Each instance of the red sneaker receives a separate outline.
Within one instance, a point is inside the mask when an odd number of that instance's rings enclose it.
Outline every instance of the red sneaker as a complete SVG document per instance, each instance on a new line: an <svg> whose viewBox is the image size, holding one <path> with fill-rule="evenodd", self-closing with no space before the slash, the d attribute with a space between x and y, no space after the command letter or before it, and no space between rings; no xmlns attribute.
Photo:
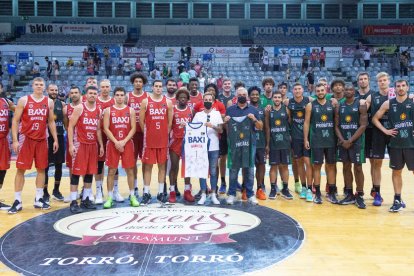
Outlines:
<svg viewBox="0 0 414 276"><path fill-rule="evenodd" d="M169 199L169 203L176 203L176 192L174 191L170 191Z"/></svg>
<svg viewBox="0 0 414 276"><path fill-rule="evenodd" d="M188 202L194 202L195 200L192 194L191 195L191 190L187 190L185 191L184 192L184 200Z"/></svg>

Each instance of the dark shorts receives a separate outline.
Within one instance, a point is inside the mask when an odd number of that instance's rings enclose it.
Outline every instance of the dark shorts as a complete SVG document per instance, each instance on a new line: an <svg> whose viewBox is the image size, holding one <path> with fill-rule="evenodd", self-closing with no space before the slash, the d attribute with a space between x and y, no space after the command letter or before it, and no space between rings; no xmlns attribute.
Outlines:
<svg viewBox="0 0 414 276"><path fill-rule="evenodd" d="M314 164L323 164L325 159L325 163L330 164L335 164L336 162L336 149L335 147L331 147L329 148L312 148L311 151L311 163Z"/></svg>
<svg viewBox="0 0 414 276"><path fill-rule="evenodd" d="M360 164L365 163L365 153L364 146L353 144L349 149L345 149L341 146L338 147L338 161L340 161L346 163Z"/></svg>
<svg viewBox="0 0 414 276"><path fill-rule="evenodd" d="M256 148L255 159L255 163L256 165L261 164L265 164L266 162L266 152L264 148Z"/></svg>
<svg viewBox="0 0 414 276"><path fill-rule="evenodd" d="M223 131L221 135L220 134L219 147L219 154L220 156L229 154L228 153L228 147L227 136L227 132L224 128Z"/></svg>
<svg viewBox="0 0 414 276"><path fill-rule="evenodd" d="M304 148L304 141L302 140L297 139L293 139L291 145L293 152L293 157L294 159L298 159L304 157L310 157L310 150Z"/></svg>
<svg viewBox="0 0 414 276"><path fill-rule="evenodd" d="M289 149L280 149L278 150L270 150L269 157L269 164L272 165L287 165L291 164L291 150Z"/></svg>
<svg viewBox="0 0 414 276"><path fill-rule="evenodd" d="M414 149L412 148L407 149L393 148L389 148L389 154L390 158L389 167L392 169L397 170L401 170L403 169L406 164L409 171L414 171Z"/></svg>
<svg viewBox="0 0 414 276"><path fill-rule="evenodd" d="M57 152L54 155L53 150L53 137L51 136L48 137L48 161L49 165L52 164L60 164L65 163L65 151L66 149L64 139L64 135L57 135L59 147Z"/></svg>
<svg viewBox="0 0 414 276"><path fill-rule="evenodd" d="M376 159L384 159L386 148L388 148L388 145L390 140L390 136L385 135L382 131L375 127L374 127L372 131L371 148L369 156L369 158Z"/></svg>
<svg viewBox="0 0 414 276"><path fill-rule="evenodd" d="M373 127L368 127L370 128L366 128L365 133L365 156L368 158L370 158L370 154L372 150L372 141Z"/></svg>

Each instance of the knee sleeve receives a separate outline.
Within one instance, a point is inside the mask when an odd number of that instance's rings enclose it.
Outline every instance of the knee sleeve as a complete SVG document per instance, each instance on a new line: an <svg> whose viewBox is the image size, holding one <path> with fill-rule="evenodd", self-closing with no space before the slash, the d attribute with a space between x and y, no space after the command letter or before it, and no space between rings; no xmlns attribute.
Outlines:
<svg viewBox="0 0 414 276"><path fill-rule="evenodd" d="M98 174L102 174L103 173L104 161L98 161Z"/></svg>
<svg viewBox="0 0 414 276"><path fill-rule="evenodd" d="M60 182L62 177L62 164L55 164L55 181L56 181Z"/></svg>
<svg viewBox="0 0 414 276"><path fill-rule="evenodd" d="M84 183L92 183L93 179L93 175L88 174L84 176Z"/></svg>
<svg viewBox="0 0 414 276"><path fill-rule="evenodd" d="M79 184L79 180L80 176L76 175L73 175L72 173L71 178L71 185L77 185Z"/></svg>

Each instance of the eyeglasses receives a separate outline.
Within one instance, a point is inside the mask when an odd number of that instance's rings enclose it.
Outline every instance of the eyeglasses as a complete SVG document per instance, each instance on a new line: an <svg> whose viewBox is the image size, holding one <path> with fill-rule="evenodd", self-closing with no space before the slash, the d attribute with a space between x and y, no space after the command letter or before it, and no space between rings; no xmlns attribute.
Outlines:
<svg viewBox="0 0 414 276"><path fill-rule="evenodd" d="M207 118L207 122L210 122L210 115L208 113Z"/></svg>

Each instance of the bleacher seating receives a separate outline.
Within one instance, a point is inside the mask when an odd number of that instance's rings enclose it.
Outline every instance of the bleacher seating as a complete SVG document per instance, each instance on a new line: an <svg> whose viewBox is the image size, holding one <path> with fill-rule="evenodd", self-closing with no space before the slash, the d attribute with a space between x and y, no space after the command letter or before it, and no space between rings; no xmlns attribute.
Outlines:
<svg viewBox="0 0 414 276"><path fill-rule="evenodd" d="M237 36L141 36L136 44L137 47L152 47L159 46L157 47L184 46L188 45L195 46L200 46L202 47L206 45L213 46L241 46L241 39Z"/></svg>
<svg viewBox="0 0 414 276"><path fill-rule="evenodd" d="M254 38L254 44L259 45L278 45L285 46L283 45L290 46L315 46L322 47L335 46L342 45L340 46L352 45L356 45L356 40L349 36L343 35L328 37L303 36L294 36L288 37L281 35L271 35L273 36L259 37Z"/></svg>
<svg viewBox="0 0 414 276"><path fill-rule="evenodd" d="M17 44L23 44L58 45L76 45L99 44L105 45L114 44L122 44L126 40L127 36L113 36L91 35L78 35L44 34L40 35L36 34L25 34L18 38L12 43Z"/></svg>

